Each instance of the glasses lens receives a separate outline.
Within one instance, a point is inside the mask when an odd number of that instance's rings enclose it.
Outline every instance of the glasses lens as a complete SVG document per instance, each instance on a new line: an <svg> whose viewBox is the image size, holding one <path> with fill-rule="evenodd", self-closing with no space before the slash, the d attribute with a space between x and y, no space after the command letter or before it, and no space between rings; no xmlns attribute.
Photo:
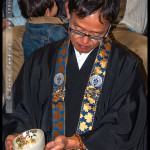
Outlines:
<svg viewBox="0 0 150 150"><path fill-rule="evenodd" d="M89 36L90 39L94 41L102 41L103 39L103 37L93 36Z"/></svg>
<svg viewBox="0 0 150 150"><path fill-rule="evenodd" d="M77 36L81 37L85 36L85 34L76 30L73 30L72 28L71 33Z"/></svg>
<svg viewBox="0 0 150 150"><path fill-rule="evenodd" d="M86 34L81 32L77 30L72 29L70 28L71 33L79 37L82 37L87 36L91 39L89 40L96 41L101 41L105 38L97 36L87 35Z"/></svg>

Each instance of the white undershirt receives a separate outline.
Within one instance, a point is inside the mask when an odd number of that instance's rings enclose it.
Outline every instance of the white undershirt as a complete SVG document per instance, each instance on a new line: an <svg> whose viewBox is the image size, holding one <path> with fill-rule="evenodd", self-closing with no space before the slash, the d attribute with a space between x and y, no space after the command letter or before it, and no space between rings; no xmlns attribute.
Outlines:
<svg viewBox="0 0 150 150"><path fill-rule="evenodd" d="M80 54L75 48L74 46L74 48L76 57L79 69L80 71L81 68L88 56L93 50L92 50L88 53L84 53Z"/></svg>

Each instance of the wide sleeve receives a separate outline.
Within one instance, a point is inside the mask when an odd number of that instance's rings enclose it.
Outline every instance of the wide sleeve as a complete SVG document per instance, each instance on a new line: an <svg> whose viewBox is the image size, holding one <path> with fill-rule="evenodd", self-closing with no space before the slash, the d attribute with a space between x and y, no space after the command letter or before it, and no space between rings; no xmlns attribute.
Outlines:
<svg viewBox="0 0 150 150"><path fill-rule="evenodd" d="M3 134L2 132L3 145L5 140L5 139L9 134L20 133L28 129L34 128L36 126L36 122L34 118L35 112L35 108L34 110L35 104L35 103L34 99L31 99L31 95L30 93L32 86L31 88L29 84L30 78L30 73L32 61L32 56L30 57L31 59L26 60L13 86L11 91L7 97L7 98L4 104L2 112Z"/></svg>
<svg viewBox="0 0 150 150"><path fill-rule="evenodd" d="M141 74L138 65L135 65L133 69L130 73L129 77L123 76L122 75L122 80L118 79L119 80L114 82L117 83L113 88L115 88L116 93L116 100L114 96L113 101L113 103L108 107L101 120L97 123L100 125L96 128L92 130L81 135L83 142L87 148L89 150L146 150L146 112L146 98L145 89ZM117 90L118 86L119 88L124 90ZM129 90L126 90L126 87L129 87ZM117 92L118 94L120 96L117 96ZM126 91L127 92L122 92L122 91ZM120 74L122 74L121 72L120 70Z"/></svg>

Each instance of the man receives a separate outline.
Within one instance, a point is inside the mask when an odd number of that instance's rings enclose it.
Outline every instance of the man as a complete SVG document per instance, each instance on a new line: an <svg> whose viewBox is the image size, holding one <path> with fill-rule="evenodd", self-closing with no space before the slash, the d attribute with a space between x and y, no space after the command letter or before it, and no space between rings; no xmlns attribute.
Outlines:
<svg viewBox="0 0 150 150"><path fill-rule="evenodd" d="M119 8L119 0L70 0L66 5L67 15L69 19L69 39L68 37L61 41L46 45L35 52L27 59L16 80L12 90L13 96L13 113L8 114L6 109L7 99L3 111L3 138L5 141L5 146L7 150L11 149L13 145L12 142L17 134L32 128L40 128L45 132L46 142L45 150L79 149L100 150L128 150L132 149L141 150L146 150L146 97L144 84L137 59L129 52L113 42L108 36L110 26L117 17Z"/></svg>

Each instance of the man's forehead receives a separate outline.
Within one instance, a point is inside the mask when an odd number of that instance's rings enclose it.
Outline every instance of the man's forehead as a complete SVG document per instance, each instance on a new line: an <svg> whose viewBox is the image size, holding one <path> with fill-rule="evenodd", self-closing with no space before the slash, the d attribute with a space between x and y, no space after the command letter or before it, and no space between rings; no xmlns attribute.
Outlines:
<svg viewBox="0 0 150 150"><path fill-rule="evenodd" d="M86 20L87 19L90 25L92 19L93 21L94 19L95 24L96 22L107 26L108 25L110 24L108 21L103 18L103 17L102 15L100 19L99 16L99 12L93 13L87 16L82 18L78 16L74 11L70 16L70 19L75 21L79 20L77 21L79 22L83 20ZM101 18L101 22L100 20Z"/></svg>

